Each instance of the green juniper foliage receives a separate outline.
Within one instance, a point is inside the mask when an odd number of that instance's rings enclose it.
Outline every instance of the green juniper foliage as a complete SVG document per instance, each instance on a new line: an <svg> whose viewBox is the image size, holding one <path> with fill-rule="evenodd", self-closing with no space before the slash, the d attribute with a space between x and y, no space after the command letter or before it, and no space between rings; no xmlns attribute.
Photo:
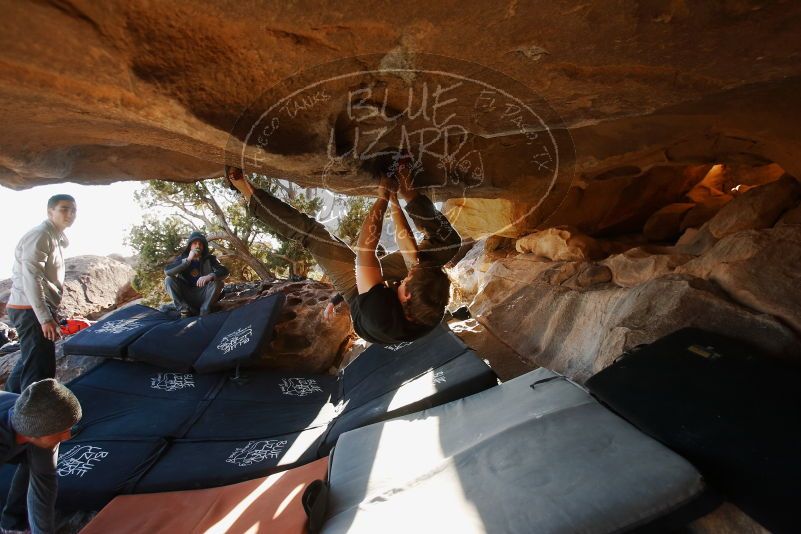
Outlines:
<svg viewBox="0 0 801 534"><path fill-rule="evenodd" d="M249 215L239 195L226 187L221 178L190 183L151 180L134 197L144 209L157 209L168 216L146 215L141 224L132 227L126 241L139 256L133 287L144 297L144 303L155 305L169 300L163 287L163 267L177 255L185 244L185 239L191 231L200 230L207 235L212 251L231 271L230 283L292 276L308 277L316 274L314 259L301 245L270 233L262 223ZM258 175L250 175L249 179L258 187L266 190L303 212L313 217L320 215L324 202L317 189L303 189L291 183ZM342 207L336 234L350 245L354 242L369 207L367 199L358 197L336 199L337 205Z"/></svg>

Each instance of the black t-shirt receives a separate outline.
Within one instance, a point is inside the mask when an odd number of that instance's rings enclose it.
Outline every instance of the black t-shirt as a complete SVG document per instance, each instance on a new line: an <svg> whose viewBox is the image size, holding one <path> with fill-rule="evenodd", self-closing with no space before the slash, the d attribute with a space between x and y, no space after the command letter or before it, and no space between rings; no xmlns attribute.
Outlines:
<svg viewBox="0 0 801 534"><path fill-rule="evenodd" d="M351 304L351 314L355 332L364 339L370 342L385 345L393 344L398 342L415 340L432 330L433 326L418 325L407 320L397 294L396 288L387 287L383 282L372 287L368 292L358 295Z"/></svg>

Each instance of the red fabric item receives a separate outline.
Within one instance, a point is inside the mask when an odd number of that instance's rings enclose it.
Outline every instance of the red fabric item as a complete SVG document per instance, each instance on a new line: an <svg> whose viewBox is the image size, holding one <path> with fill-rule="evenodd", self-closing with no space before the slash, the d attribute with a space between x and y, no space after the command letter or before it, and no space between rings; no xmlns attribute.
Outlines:
<svg viewBox="0 0 801 534"><path fill-rule="evenodd" d="M197 490L118 496L113 500L82 530L80 534L126 534L155 533L172 534L180 533L207 534L305 534L307 530L307 519L301 500L304 491L312 481L326 478L328 462L327 457L305 465L266 477L227 486Z"/></svg>
<svg viewBox="0 0 801 534"><path fill-rule="evenodd" d="M60 327L61 334L65 336L74 334L90 326L91 325L88 321L84 320L76 319L69 319L64 321L63 321Z"/></svg>

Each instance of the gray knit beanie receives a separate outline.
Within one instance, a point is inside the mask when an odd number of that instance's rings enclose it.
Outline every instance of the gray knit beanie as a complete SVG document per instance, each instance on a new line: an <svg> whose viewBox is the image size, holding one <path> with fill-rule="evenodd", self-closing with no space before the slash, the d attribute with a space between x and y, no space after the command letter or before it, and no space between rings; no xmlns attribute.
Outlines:
<svg viewBox="0 0 801 534"><path fill-rule="evenodd" d="M79 401L70 390L53 379L45 379L30 384L21 394L15 402L12 423L16 432L22 435L30 437L40 437L59 433L70 428L81 419L82 411Z"/></svg>

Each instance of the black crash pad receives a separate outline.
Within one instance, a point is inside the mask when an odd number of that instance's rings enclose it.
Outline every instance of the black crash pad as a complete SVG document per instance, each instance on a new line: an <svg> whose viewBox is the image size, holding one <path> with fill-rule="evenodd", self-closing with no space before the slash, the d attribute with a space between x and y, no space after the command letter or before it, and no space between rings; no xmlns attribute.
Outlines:
<svg viewBox="0 0 801 534"><path fill-rule="evenodd" d="M258 357L265 344L271 342L274 326L286 296L282 292L251 302L234 310L218 312L202 317L177 319L146 306L136 305L120 310L109 317L82 331L65 343L65 353L109 357L126 356L130 359L178 371L193 370L204 373L234 368L251 363Z"/></svg>
<svg viewBox="0 0 801 534"><path fill-rule="evenodd" d="M68 384L83 402L85 417L76 427L75 443L112 442L115 478L96 478L90 498L82 501L87 509L120 493L178 490L223 485L265 475L311 461L327 453L342 432L416 410L453 400L493 386L498 380L489 367L454 335L441 326L427 337L393 350L378 346L370 347L337 376L269 372L255 367L202 374L194 372L168 370L140 362L109 360ZM155 457L134 453L157 441ZM65 495L70 510L80 505L74 497ZM132 442L130 454L122 449L125 440ZM67 484L59 492L71 491Z"/></svg>
<svg viewBox="0 0 801 534"><path fill-rule="evenodd" d="M120 309L110 316L81 331L66 341L63 345L64 354L84 355L104 357L122 357L126 355L128 346L138 338L154 327L175 320L168 315L143 305L133 305L128 307Z"/></svg>
<svg viewBox="0 0 801 534"><path fill-rule="evenodd" d="M104 506L117 494L130 493L138 480L157 459L166 444L163 440L83 440L75 438L60 445L57 472L59 488L56 507L65 512L83 510L98 510ZM16 465L6 464L0 471L0 501L4 504Z"/></svg>
<svg viewBox="0 0 801 534"><path fill-rule="evenodd" d="M200 355L194 364L194 368L199 372L212 372L235 367L238 365L251 363L254 358L258 358L261 349L272 340L273 330L286 296L282 293L277 293L268 297L259 299L231 311L215 337Z"/></svg>
<svg viewBox="0 0 801 534"><path fill-rule="evenodd" d="M634 350L588 380L586 385L599 399L639 428L684 456L700 469L710 484L745 512L773 532L796 532L798 527L797 507L801 493L801 368L770 359L743 342L695 329L684 329L646 346Z"/></svg>
<svg viewBox="0 0 801 534"><path fill-rule="evenodd" d="M261 439L210 441L180 440L173 443L163 456L136 486L135 493L146 493L212 487L230 484L264 476L310 462L318 458L316 452L324 432L324 426L286 435L270 435Z"/></svg>
<svg viewBox="0 0 801 534"><path fill-rule="evenodd" d="M186 370L192 369L197 359L216 336L220 329L229 317L230 312L217 312L201 317L191 317L173 321L154 327L131 344L128 350L129 359L144 362L167 369Z"/></svg>

